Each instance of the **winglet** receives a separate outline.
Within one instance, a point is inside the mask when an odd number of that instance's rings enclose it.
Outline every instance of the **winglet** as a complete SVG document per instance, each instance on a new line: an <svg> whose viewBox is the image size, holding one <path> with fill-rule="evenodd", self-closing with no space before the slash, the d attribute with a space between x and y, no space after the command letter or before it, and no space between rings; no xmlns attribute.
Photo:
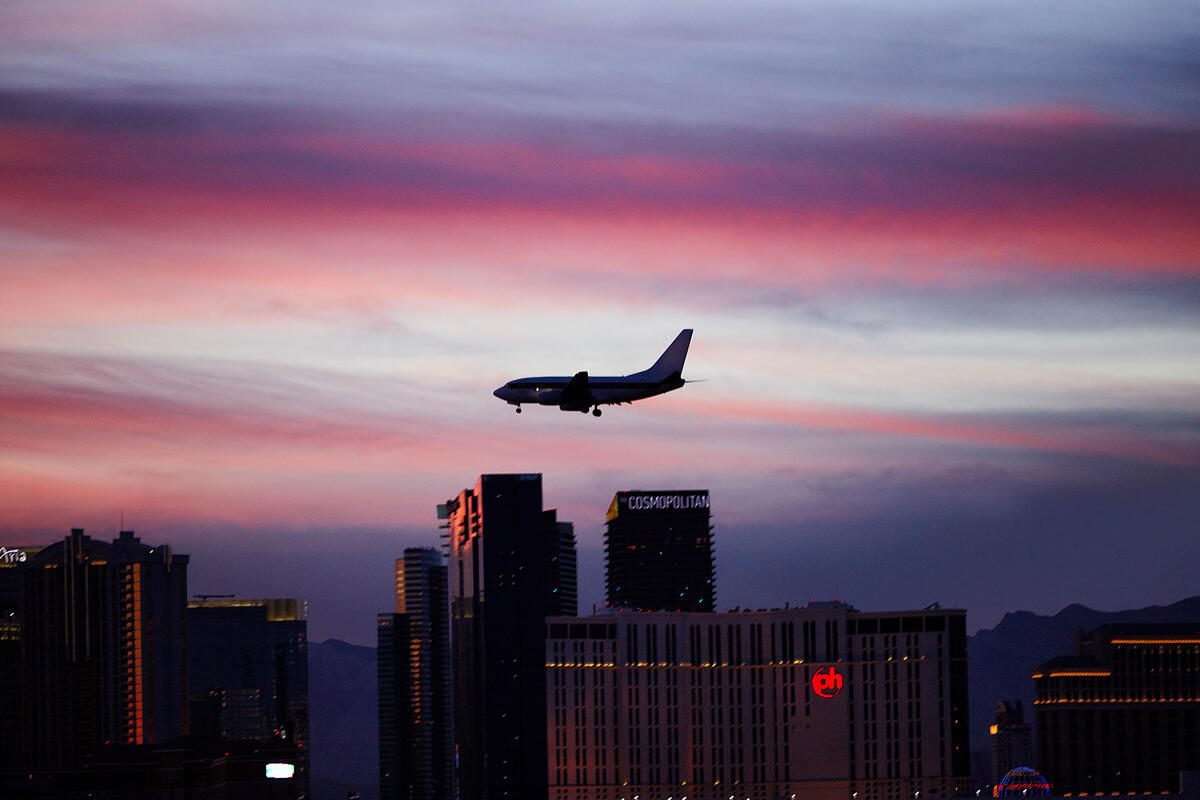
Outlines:
<svg viewBox="0 0 1200 800"><path fill-rule="evenodd" d="M638 374L650 380L661 381L673 375L681 373L686 358L692 335L694 329L684 329L680 333L650 368Z"/></svg>

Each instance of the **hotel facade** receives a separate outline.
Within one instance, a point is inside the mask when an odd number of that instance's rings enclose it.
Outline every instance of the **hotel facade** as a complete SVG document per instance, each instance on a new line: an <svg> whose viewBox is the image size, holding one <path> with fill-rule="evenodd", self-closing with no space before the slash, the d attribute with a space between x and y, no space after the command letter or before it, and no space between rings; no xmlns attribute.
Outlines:
<svg viewBox="0 0 1200 800"><path fill-rule="evenodd" d="M21 645L24 692L23 763L30 772L75 769L104 745L158 745L187 732L185 616L188 556L177 554L167 545L145 546L131 531L123 531L110 543L90 538L77 528L65 539L45 547L21 566Z"/></svg>
<svg viewBox="0 0 1200 800"><path fill-rule="evenodd" d="M804 608L715 613L607 611L588 617L548 617L546 622L548 781L551 800L774 800L778 799L835 800L964 795L969 787L965 610L933 610L862 613L842 603L823 603Z"/></svg>
<svg viewBox="0 0 1200 800"><path fill-rule="evenodd" d="M1037 767L1052 784L1055 795L1071 796L1167 794L1181 792L1180 772L1200 770L1200 623L1106 625L1076 637L1076 654L1044 662L1033 674L1037 728Z"/></svg>
<svg viewBox="0 0 1200 800"><path fill-rule="evenodd" d="M191 734L228 742L253 741L284 754L295 769L293 784L298 795L308 795L310 780L310 740L307 623L307 600L300 598L240 598L208 596L187 602L187 678Z"/></svg>

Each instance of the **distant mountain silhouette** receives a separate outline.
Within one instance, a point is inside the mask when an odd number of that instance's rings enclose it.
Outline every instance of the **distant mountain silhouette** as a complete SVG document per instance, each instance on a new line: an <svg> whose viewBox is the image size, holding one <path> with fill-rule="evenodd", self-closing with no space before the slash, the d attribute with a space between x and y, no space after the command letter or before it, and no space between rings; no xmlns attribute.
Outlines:
<svg viewBox="0 0 1200 800"><path fill-rule="evenodd" d="M1087 631L1105 624L1194 622L1200 619L1200 595L1170 605L1103 613L1078 604L1071 604L1052 617L1022 611L1007 613L996 627L979 631L968 639L969 691L972 751L990 750L988 730L997 701L1004 699L1019 699L1023 701L1026 721L1034 722L1032 673L1037 666L1053 657L1074 654L1075 633L1081 630Z"/></svg>
<svg viewBox="0 0 1200 800"><path fill-rule="evenodd" d="M309 662L312 790L313 800L345 800L348 791L357 791L363 800L379 800L376 648L354 645L335 639L330 639L319 643L309 643Z"/></svg>

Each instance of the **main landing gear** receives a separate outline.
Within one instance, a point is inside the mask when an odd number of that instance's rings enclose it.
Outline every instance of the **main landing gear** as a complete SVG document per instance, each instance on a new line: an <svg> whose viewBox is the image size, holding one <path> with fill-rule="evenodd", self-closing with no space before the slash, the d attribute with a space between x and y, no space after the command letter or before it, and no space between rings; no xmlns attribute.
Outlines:
<svg viewBox="0 0 1200 800"><path fill-rule="evenodd" d="M592 414L596 417L600 417L602 413L601 409L598 405L592 410Z"/></svg>
<svg viewBox="0 0 1200 800"><path fill-rule="evenodd" d="M521 407L518 403L515 410L517 414L523 413Z"/></svg>

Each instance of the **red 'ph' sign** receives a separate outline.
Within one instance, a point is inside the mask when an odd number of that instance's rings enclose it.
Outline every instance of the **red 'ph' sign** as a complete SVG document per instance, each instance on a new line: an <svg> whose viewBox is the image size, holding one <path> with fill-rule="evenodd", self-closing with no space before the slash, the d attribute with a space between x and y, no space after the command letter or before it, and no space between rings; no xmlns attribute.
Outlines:
<svg viewBox="0 0 1200 800"><path fill-rule="evenodd" d="M828 666L817 670L813 675L811 681L812 690L820 697L828 699L833 697L839 693L843 685L843 675L836 672L834 666Z"/></svg>

